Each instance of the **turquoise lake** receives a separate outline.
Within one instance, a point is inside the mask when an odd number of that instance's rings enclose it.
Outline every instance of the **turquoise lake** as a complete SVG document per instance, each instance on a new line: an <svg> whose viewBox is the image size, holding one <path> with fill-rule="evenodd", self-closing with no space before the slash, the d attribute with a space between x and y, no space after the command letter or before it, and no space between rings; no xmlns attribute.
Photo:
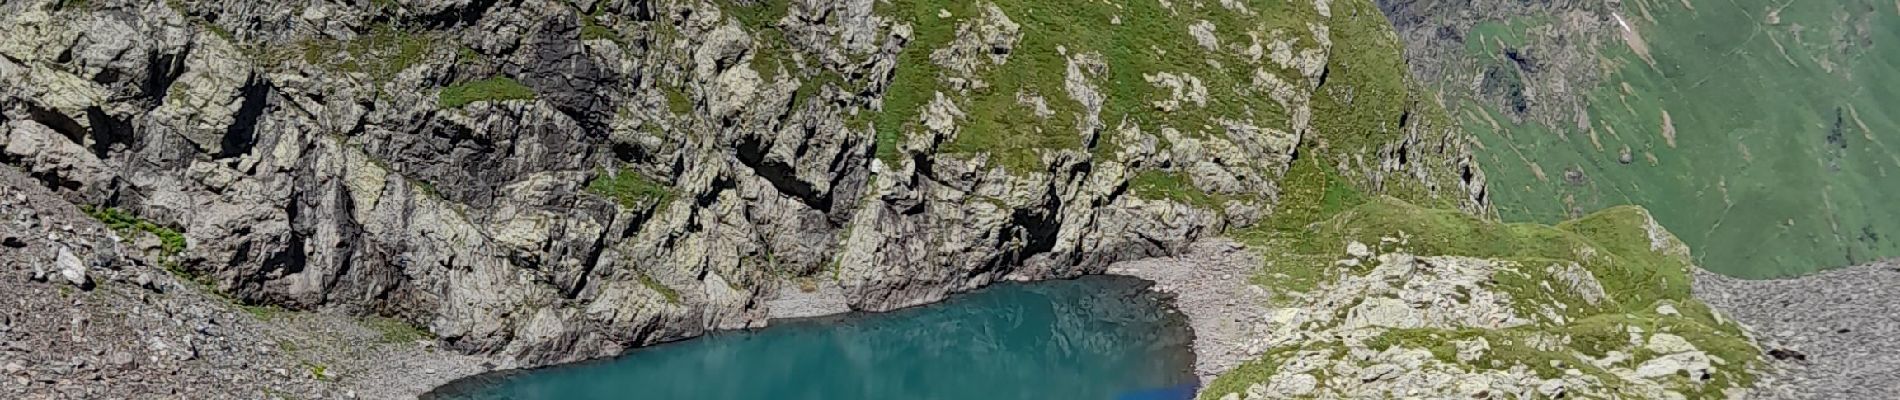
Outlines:
<svg viewBox="0 0 1900 400"><path fill-rule="evenodd" d="M1193 387L1191 333L1183 316L1174 311L1163 296L1146 290L1148 283L1131 278L1089 277L1081 279L1026 283L1003 283L936 304L884 313L857 313L841 316L778 322L766 329L714 333L700 338L639 349L617 358L524 371L499 372L458 380L423 396L431 400L550 399L1178 399L1191 397Z"/></svg>

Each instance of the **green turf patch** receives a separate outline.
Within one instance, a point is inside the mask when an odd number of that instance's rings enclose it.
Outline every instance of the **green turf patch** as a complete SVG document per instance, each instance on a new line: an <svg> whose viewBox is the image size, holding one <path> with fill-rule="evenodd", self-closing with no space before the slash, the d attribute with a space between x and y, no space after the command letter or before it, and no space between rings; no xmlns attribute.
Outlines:
<svg viewBox="0 0 1900 400"><path fill-rule="evenodd" d="M404 29L388 24L375 24L366 32L350 40L312 39L300 42L297 47L301 49L301 57L304 62L336 72L367 74L375 83L387 82L400 72L418 64L444 42L438 33L421 30Z"/></svg>
<svg viewBox="0 0 1900 400"><path fill-rule="evenodd" d="M614 200L623 207L630 208L663 205L673 196L670 186L646 177L636 171L629 169L622 169L612 173L604 171L598 172L595 178L588 183L587 189L591 192Z"/></svg>
<svg viewBox="0 0 1900 400"><path fill-rule="evenodd" d="M492 77L485 79L466 82L443 88L438 95L439 105L444 108L460 108L468 104L485 101L531 100L536 98L535 91L508 77Z"/></svg>
<svg viewBox="0 0 1900 400"><path fill-rule="evenodd" d="M637 276L639 282L645 287L659 294L670 304L676 305L681 304L681 298L678 292L674 289L669 287L648 275L640 272Z"/></svg>
<svg viewBox="0 0 1900 400"><path fill-rule="evenodd" d="M131 214L115 208L107 207L81 206L82 211L105 224L109 228L121 235L128 237L138 232L151 233L161 241L160 256L165 259L169 259L181 254L187 248L187 242L185 236L177 230L148 221Z"/></svg>
<svg viewBox="0 0 1900 400"><path fill-rule="evenodd" d="M691 115L694 106L692 102L681 89L670 87L666 87L662 89L666 98L668 110L675 115Z"/></svg>

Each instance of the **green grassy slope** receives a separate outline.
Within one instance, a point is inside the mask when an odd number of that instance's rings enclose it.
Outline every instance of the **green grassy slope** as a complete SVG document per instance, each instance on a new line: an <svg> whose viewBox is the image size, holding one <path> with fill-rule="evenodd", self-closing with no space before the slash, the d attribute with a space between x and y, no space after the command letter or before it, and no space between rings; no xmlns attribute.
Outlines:
<svg viewBox="0 0 1900 400"><path fill-rule="evenodd" d="M1645 41L1653 64L1618 41L1604 50L1610 62L1601 86L1589 89L1588 127L1513 125L1498 112L1469 105L1458 107L1457 118L1480 138L1497 208L1504 219L1555 222L1577 210L1588 211L1620 204L1641 204L1694 249L1700 265L1729 275L1758 278L1793 275L1900 255L1900 208L1890 204L1900 197L1900 116L1893 107L1900 99L1900 13L1900 4L1873 0L1813 2L1640 0L1624 2L1620 13ZM1486 24L1468 36L1469 49L1494 62L1507 63L1494 43L1509 43L1533 21ZM1625 145L1633 155L1627 165L1618 161ZM1673 145L1663 132L1674 129Z"/></svg>
<svg viewBox="0 0 1900 400"><path fill-rule="evenodd" d="M931 60L931 51L945 47L956 37L959 27L986 14L986 6L993 4L1021 28L1021 39L1012 47L1007 65L978 73L990 86L965 93L944 93L965 100L961 106L971 118L945 150L955 153L991 152L1001 165L1015 172L1035 171L1038 149L1078 149L1087 145L1075 127L1087 110L1065 90L1070 54L1099 53L1106 68L1089 76L1105 95L1101 118L1111 125L1125 121L1149 127L1171 126L1193 135L1213 134L1218 126L1214 119L1221 117L1251 121L1260 126L1284 126L1286 113L1266 95L1247 91L1253 71L1250 62L1226 49L1210 50L1199 45L1186 27L1201 20L1213 23L1222 47L1248 42L1247 32L1274 32L1302 39L1298 46L1314 46L1303 23L1319 18L1309 3L1238 1L1259 15L1250 17L1214 4L1199 5L1179 4L1170 9L1154 1L1011 1L990 3L950 0L899 0L881 4L881 12L913 25L916 42L901 53L901 64L882 110L875 118L879 136L878 156L895 165L898 140L920 128L917 116L938 91L949 91L944 68ZM1188 106L1168 113L1155 110L1152 102L1169 98L1170 92L1147 81L1147 75L1162 73L1187 74L1203 79L1210 92L1206 106ZM1039 117L1018 103L1018 94L1041 95L1054 115ZM1115 145L1110 138L1095 147L1097 154L1107 154Z"/></svg>

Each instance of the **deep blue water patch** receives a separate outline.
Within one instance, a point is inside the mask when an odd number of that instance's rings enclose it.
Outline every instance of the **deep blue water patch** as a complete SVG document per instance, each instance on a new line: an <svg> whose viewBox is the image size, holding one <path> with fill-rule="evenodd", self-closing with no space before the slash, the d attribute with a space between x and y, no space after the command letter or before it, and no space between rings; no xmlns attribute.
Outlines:
<svg viewBox="0 0 1900 400"><path fill-rule="evenodd" d="M1003 283L932 305L882 313L866 313L777 323L766 329L716 333L701 338L640 349L614 359L522 371L492 373L451 382L422 397L429 400L654 399L1172 399L1191 398L1195 382L1192 374L1191 331L1162 295L1145 290L1148 283L1131 278L1089 277L1081 279L1020 284Z"/></svg>

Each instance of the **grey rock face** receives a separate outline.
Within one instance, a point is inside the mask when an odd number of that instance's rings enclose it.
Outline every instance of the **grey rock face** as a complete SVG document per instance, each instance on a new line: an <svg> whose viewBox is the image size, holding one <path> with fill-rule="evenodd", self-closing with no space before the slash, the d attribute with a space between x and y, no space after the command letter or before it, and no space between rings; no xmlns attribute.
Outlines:
<svg viewBox="0 0 1900 400"><path fill-rule="evenodd" d="M448 348L537 365L614 354L627 348L765 322L769 300L793 278L830 280L854 310L886 310L930 302L1004 278L1041 279L1099 272L1110 263L1173 253L1200 237L1272 218L1279 180L1303 138L1313 138L1310 105L1331 41L1278 46L1268 61L1300 75L1260 81L1291 117L1286 127L1230 119L1196 132L1139 127L1103 115L1105 63L1097 52L1068 52L1062 93L1018 93L1024 108L1074 101L1088 114L1075 122L1082 136L1120 135L1126 146L1111 155L1066 149L1040 153L1036 169L1007 172L986 155L941 150L971 122L958 97L986 85L979 73L1004 65L1026 33L995 5L942 49L914 48L913 25L876 14L873 0L792 2L778 15L753 2L678 1L518 2L402 1L364 5L311 0L269 3L215 0L160 2L37 0L0 4L0 161L31 174L73 204L113 207L183 233L183 251L169 258L180 271L244 302L395 317L426 327ZM1482 180L1460 138L1408 125L1359 154L1337 154L1338 173L1372 182L1369 187L1421 187L1469 210L1484 210ZM957 83L920 113L923 128L898 143L896 163L876 158L878 130L864 119L885 105L902 52L925 51ZM1242 200L1203 205L1127 194L1139 173L1165 168L1188 177L1189 188ZM1202 76L1153 76L1173 88L1178 108L1208 101ZM1209 52L1242 46L1209 41Z"/></svg>

